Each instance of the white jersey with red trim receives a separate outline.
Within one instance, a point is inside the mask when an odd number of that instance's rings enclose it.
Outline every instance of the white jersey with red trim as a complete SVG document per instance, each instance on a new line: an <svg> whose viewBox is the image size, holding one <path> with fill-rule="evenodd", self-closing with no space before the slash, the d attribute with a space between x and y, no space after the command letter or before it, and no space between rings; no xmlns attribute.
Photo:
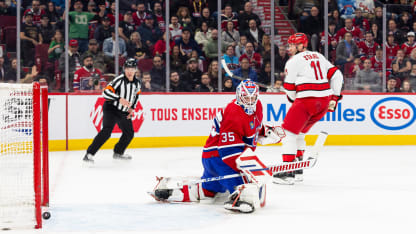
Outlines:
<svg viewBox="0 0 416 234"><path fill-rule="evenodd" d="M289 99L293 101L297 98L312 97L321 97L333 95L333 94L339 96L341 90L343 79L341 72L320 53L311 51L305 51L297 54L287 61L285 68L286 78L285 76L284 87Z"/></svg>

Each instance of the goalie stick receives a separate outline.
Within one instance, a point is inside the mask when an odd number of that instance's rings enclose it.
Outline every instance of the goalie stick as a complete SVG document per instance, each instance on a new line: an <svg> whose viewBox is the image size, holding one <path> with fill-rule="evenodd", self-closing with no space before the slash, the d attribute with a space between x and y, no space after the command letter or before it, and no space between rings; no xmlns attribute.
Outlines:
<svg viewBox="0 0 416 234"><path fill-rule="evenodd" d="M294 171L304 169L308 169L314 167L328 135L328 133L321 131L318 136L317 140L316 140L314 145L311 150L310 155L306 160L297 162L281 163L283 164L274 165L259 169L255 169L251 170L248 168L244 169L252 172L269 171L275 174ZM202 179L195 180L182 183L178 182L177 185L178 189L184 185L188 185L202 183L228 179L245 176L242 172L237 174L232 174L223 176L213 177Z"/></svg>
<svg viewBox="0 0 416 234"><path fill-rule="evenodd" d="M245 78L238 76L234 75L229 69L227 65L225 60L223 59L222 58L221 63L225 71L228 75L229 76L232 78L243 81L243 80L247 80ZM254 81L252 82L254 82L259 86L265 88L270 88L271 86L272 85L268 85Z"/></svg>

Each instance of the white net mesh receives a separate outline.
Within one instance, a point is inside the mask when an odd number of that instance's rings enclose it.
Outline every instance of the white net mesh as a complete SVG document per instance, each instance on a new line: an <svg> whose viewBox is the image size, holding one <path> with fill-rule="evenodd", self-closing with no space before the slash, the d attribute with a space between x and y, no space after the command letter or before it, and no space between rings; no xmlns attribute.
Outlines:
<svg viewBox="0 0 416 234"><path fill-rule="evenodd" d="M23 227L34 227L35 223L35 204L33 160L33 135L32 137L33 125L32 92L32 85L12 84L0 84L0 230L8 228Z"/></svg>

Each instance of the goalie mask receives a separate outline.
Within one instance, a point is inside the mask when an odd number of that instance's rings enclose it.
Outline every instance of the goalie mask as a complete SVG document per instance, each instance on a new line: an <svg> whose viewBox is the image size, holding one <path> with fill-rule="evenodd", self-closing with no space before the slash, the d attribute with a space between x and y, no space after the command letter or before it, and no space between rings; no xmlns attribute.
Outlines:
<svg viewBox="0 0 416 234"><path fill-rule="evenodd" d="M253 81L249 80L243 80L237 87L236 92L236 96L237 104L241 106L248 115L253 115L256 110L256 106L259 94L259 89L258 87Z"/></svg>

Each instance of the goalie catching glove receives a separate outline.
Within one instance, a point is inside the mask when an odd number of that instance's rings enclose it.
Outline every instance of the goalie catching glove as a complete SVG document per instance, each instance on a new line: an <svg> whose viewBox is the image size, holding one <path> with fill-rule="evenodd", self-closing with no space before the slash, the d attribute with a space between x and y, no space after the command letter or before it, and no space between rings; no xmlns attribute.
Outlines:
<svg viewBox="0 0 416 234"><path fill-rule="evenodd" d="M262 128L261 132L260 130L260 135L258 139L258 143L262 145L272 144L276 144L280 142L286 135L284 129L279 126L273 126L272 124L268 123L263 123Z"/></svg>

